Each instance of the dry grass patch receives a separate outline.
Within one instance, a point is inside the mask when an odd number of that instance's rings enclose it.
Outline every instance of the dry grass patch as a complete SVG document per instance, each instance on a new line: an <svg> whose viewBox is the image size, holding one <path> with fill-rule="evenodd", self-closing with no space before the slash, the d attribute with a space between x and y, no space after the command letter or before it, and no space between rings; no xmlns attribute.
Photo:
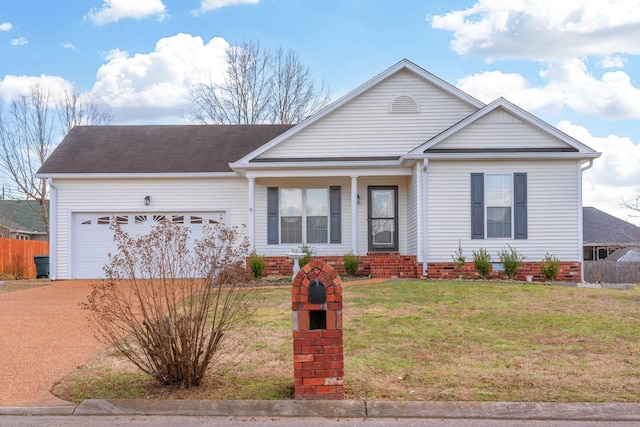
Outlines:
<svg viewBox="0 0 640 427"><path fill-rule="evenodd" d="M345 379L347 398L428 400L640 402L640 290L606 290L510 283L401 281L370 285L347 285L344 289L344 307ZM293 385L290 288L257 290L262 305L236 340L247 344L246 351L221 371L209 375L202 386L193 390L159 388L149 380L142 386L139 374L125 370L112 360L118 355L107 354L99 364L89 364L64 380L55 390L55 394L64 399L75 401L112 395L112 388L121 388L123 398L127 388L118 385L123 375L131 380L129 389L142 390L141 396L153 398L220 399L291 399Z"/></svg>
<svg viewBox="0 0 640 427"><path fill-rule="evenodd" d="M34 288L39 287L51 285L52 283L49 279L17 280L2 280L0 277L0 281L4 283L0 287L0 294L20 291Z"/></svg>

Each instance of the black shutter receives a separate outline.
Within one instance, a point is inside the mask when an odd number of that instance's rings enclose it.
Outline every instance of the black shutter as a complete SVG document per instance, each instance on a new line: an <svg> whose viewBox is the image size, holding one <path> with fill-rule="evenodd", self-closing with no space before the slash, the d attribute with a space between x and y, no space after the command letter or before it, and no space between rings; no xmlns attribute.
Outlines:
<svg viewBox="0 0 640 427"><path fill-rule="evenodd" d="M341 243L341 186L331 186L330 189L330 243Z"/></svg>
<svg viewBox="0 0 640 427"><path fill-rule="evenodd" d="M267 187L267 244L279 244L279 191L278 187Z"/></svg>
<svg viewBox="0 0 640 427"><path fill-rule="evenodd" d="M514 173L514 221L515 239L527 239L527 173Z"/></svg>
<svg viewBox="0 0 640 427"><path fill-rule="evenodd" d="M484 173L471 173L471 239L484 239Z"/></svg>

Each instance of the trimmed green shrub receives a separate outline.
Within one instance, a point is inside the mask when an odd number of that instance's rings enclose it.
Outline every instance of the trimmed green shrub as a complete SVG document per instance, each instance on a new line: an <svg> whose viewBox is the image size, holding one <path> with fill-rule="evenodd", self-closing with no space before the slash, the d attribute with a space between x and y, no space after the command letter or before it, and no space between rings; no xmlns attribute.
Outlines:
<svg viewBox="0 0 640 427"><path fill-rule="evenodd" d="M513 279L516 275L520 267L521 263L526 257L521 254L514 248L507 244L509 250L505 249L499 252L500 261L504 268L506 274L509 279Z"/></svg>
<svg viewBox="0 0 640 427"><path fill-rule="evenodd" d="M303 245L301 249L301 251L306 254L305 255L304 257L299 259L298 263L301 268L310 262L311 258L311 250L307 245Z"/></svg>
<svg viewBox="0 0 640 427"><path fill-rule="evenodd" d="M263 274L264 270L266 266L266 262L264 256L259 255L254 251L249 255L249 263L250 269L254 278L261 278Z"/></svg>
<svg viewBox="0 0 640 427"><path fill-rule="evenodd" d="M541 266L541 271L546 281L555 281L559 273L560 262L558 258L547 253L542 261Z"/></svg>
<svg viewBox="0 0 640 427"><path fill-rule="evenodd" d="M473 252L473 261L475 269L482 278L486 278L489 273L491 269L491 255L487 252L486 248L481 247L476 251Z"/></svg>
<svg viewBox="0 0 640 427"><path fill-rule="evenodd" d="M346 273L347 276L351 277L355 276L355 274L359 266L359 262L358 257L350 253L344 255L343 260Z"/></svg>

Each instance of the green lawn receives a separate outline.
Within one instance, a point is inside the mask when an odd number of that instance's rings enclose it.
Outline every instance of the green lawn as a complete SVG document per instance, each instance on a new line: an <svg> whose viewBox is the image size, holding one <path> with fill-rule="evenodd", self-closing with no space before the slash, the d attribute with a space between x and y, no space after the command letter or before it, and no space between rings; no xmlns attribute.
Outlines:
<svg viewBox="0 0 640 427"><path fill-rule="evenodd" d="M640 290L589 289L535 284L439 281L393 281L375 285L347 284L344 288L344 307L345 383L348 399L366 399L600 402L640 402ZM89 398L123 398L132 397L206 399L286 399L292 396L292 360L290 288L257 290L261 304L235 343L247 344L240 360L230 353L227 358L235 361L216 375L212 375L196 390L162 389L145 377L127 368L120 357L109 352L65 379L54 391L61 398L76 401Z"/></svg>

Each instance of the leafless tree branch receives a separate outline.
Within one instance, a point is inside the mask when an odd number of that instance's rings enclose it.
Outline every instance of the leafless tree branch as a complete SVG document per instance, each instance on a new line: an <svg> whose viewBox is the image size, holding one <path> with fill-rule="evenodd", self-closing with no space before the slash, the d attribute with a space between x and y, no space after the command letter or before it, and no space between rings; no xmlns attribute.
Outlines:
<svg viewBox="0 0 640 427"><path fill-rule="evenodd" d="M262 48L258 41L249 41L228 48L226 52L226 69L222 83L216 83L210 78L206 81L199 81L189 87L190 106L188 113L192 120L205 124L246 124L277 123L286 124L300 122L329 103L331 91L323 84L318 88L314 83L311 71L302 62L295 52L278 49L274 52Z"/></svg>

